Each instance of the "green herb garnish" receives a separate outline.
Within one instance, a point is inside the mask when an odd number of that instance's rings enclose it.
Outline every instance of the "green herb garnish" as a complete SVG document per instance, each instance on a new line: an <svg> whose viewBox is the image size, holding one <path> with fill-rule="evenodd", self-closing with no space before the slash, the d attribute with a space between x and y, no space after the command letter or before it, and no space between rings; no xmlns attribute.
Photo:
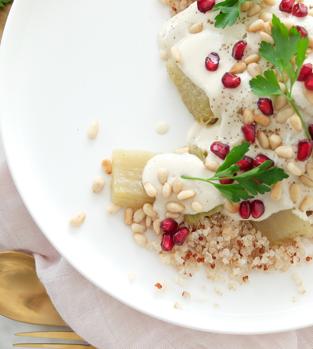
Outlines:
<svg viewBox="0 0 313 349"><path fill-rule="evenodd" d="M13 0L0 0L0 8L3 8L7 5L13 2Z"/></svg>
<svg viewBox="0 0 313 349"><path fill-rule="evenodd" d="M214 6L214 10L219 12L219 13L215 18L215 27L222 28L233 25L237 20L240 14L240 8L242 4L246 2L246 0L224 0Z"/></svg>
<svg viewBox="0 0 313 349"><path fill-rule="evenodd" d="M207 182L215 187L224 197L233 202L239 202L242 200L250 199L254 197L258 194L263 194L270 191L272 186L276 183L288 177L288 176L283 169L276 167L271 167L274 163L270 160L266 161L260 165L246 172L238 173L240 169L236 163L244 158L244 156L249 150L249 142L245 142L240 145L234 147L229 153L222 164L218 169L214 176L210 178L200 178L185 176L181 176L184 179ZM231 184L222 184L217 182L222 179L231 179L235 182Z"/></svg>
<svg viewBox="0 0 313 349"><path fill-rule="evenodd" d="M260 56L273 65L274 69L266 70L263 75L258 75L250 81L250 86L254 94L258 96L285 96L296 114L298 115L302 123L303 128L307 138L311 138L307 127L296 103L292 95L292 91L295 83L298 77L303 63L306 57L308 45L308 38L303 38L294 26L289 30L279 19L277 16L273 15L272 24L272 36L274 41L273 45L263 41L260 45L259 52ZM281 75L288 75L288 80L286 83L286 91L281 91L275 70Z"/></svg>

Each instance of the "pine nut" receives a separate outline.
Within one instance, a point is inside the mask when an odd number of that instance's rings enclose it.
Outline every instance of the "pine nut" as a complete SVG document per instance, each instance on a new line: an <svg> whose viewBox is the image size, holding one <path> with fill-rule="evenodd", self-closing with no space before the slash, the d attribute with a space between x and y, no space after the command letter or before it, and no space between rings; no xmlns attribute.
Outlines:
<svg viewBox="0 0 313 349"><path fill-rule="evenodd" d="M285 146L284 145L277 147L275 150L276 154L280 157L285 159L289 159L293 157L294 153L292 147L290 146Z"/></svg>
<svg viewBox="0 0 313 349"><path fill-rule="evenodd" d="M181 179L177 178L175 178L172 184L172 189L175 194L178 194L183 188L183 183Z"/></svg>
<svg viewBox="0 0 313 349"><path fill-rule="evenodd" d="M248 1L244 2L241 6L241 11L243 12L247 12L252 6L252 1Z"/></svg>
<svg viewBox="0 0 313 349"><path fill-rule="evenodd" d="M274 44L274 40L273 40L272 36L267 33L263 31L261 31L260 34L262 41L272 44Z"/></svg>
<svg viewBox="0 0 313 349"><path fill-rule="evenodd" d="M140 233L135 233L133 236L134 239L136 243L140 246L145 246L147 244L147 240L146 236Z"/></svg>
<svg viewBox="0 0 313 349"><path fill-rule="evenodd" d="M124 213L124 220L125 224L130 225L133 223L133 209L131 208L126 208L125 212Z"/></svg>
<svg viewBox="0 0 313 349"><path fill-rule="evenodd" d="M139 223L145 218L145 214L143 210L144 209L139 209L135 211L133 216L133 220L135 223Z"/></svg>
<svg viewBox="0 0 313 349"><path fill-rule="evenodd" d="M171 54L177 64L181 63L181 54L179 50L176 46L173 46L171 49Z"/></svg>
<svg viewBox="0 0 313 349"><path fill-rule="evenodd" d="M311 16L313 16L313 9L309 9L308 14Z"/></svg>
<svg viewBox="0 0 313 349"><path fill-rule="evenodd" d="M313 105L313 91L310 91L306 89L304 90L304 94L309 103Z"/></svg>
<svg viewBox="0 0 313 349"><path fill-rule="evenodd" d="M107 207L107 212L110 214L114 214L118 212L120 209L120 207L112 203Z"/></svg>
<svg viewBox="0 0 313 349"><path fill-rule="evenodd" d="M170 202L168 203L167 203L166 207L167 211L171 212L172 213L179 213L183 212L185 208L183 204L175 202Z"/></svg>
<svg viewBox="0 0 313 349"><path fill-rule="evenodd" d="M287 168L289 172L293 175L298 176L300 176L304 174L304 171L294 162L290 162L287 164Z"/></svg>
<svg viewBox="0 0 313 349"><path fill-rule="evenodd" d="M207 169L213 172L216 172L217 168L218 170L219 164L215 161L207 158L205 161L205 165Z"/></svg>
<svg viewBox="0 0 313 349"><path fill-rule="evenodd" d="M277 182L277 183L273 185L271 192L271 199L275 201L279 201L281 199L282 191L282 184L281 182Z"/></svg>
<svg viewBox="0 0 313 349"><path fill-rule="evenodd" d="M293 203L295 203L299 200L301 189L299 185L295 183L294 183L290 185L289 190L289 194L291 199Z"/></svg>
<svg viewBox="0 0 313 349"><path fill-rule="evenodd" d="M146 216L145 224L147 228L151 227L152 223L152 218L148 216Z"/></svg>
<svg viewBox="0 0 313 349"><path fill-rule="evenodd" d="M178 213L166 212L166 218L171 218L176 220L182 216Z"/></svg>
<svg viewBox="0 0 313 349"><path fill-rule="evenodd" d="M257 4L253 4L251 8L249 9L247 13L248 17L251 17L256 15L262 10L261 6Z"/></svg>
<svg viewBox="0 0 313 349"><path fill-rule="evenodd" d="M247 70L251 77L256 77L256 76L261 74L261 69L258 63L250 63L249 65L248 63Z"/></svg>
<svg viewBox="0 0 313 349"><path fill-rule="evenodd" d="M203 206L201 205L202 204L196 201L194 201L191 206L192 206L192 209L196 212L198 213L203 211Z"/></svg>
<svg viewBox="0 0 313 349"><path fill-rule="evenodd" d="M140 234L144 233L146 229L144 225L136 223L134 223L131 225L131 229L134 234Z"/></svg>
<svg viewBox="0 0 313 349"><path fill-rule="evenodd" d="M143 210L145 214L149 217L154 218L158 215L157 214L154 210L152 205L149 203L147 203L143 205Z"/></svg>
<svg viewBox="0 0 313 349"><path fill-rule="evenodd" d="M169 183L165 183L163 186L162 190L162 194L164 198L169 198L172 192L172 188L170 184Z"/></svg>
<svg viewBox="0 0 313 349"><path fill-rule="evenodd" d="M312 48L313 48L313 37L311 36L309 36L308 40L309 38L309 47Z"/></svg>
<svg viewBox="0 0 313 349"><path fill-rule="evenodd" d="M251 63L258 63L260 59L260 56L257 54L252 54L248 56L247 56L244 61L245 61L245 62L247 65Z"/></svg>
<svg viewBox="0 0 313 349"><path fill-rule="evenodd" d="M159 181L162 185L166 183L169 174L167 169L163 168L159 168L157 172L157 176Z"/></svg>
<svg viewBox="0 0 313 349"><path fill-rule="evenodd" d="M302 184L308 187L313 188L313 180L309 177L305 175L303 175L299 177L300 180Z"/></svg>
<svg viewBox="0 0 313 349"><path fill-rule="evenodd" d="M176 153L181 154L189 153L189 147L180 147L182 148L177 148L175 151Z"/></svg>
<svg viewBox="0 0 313 349"><path fill-rule="evenodd" d="M70 225L75 228L77 228L81 226L84 222L86 218L86 214L83 212L81 212L71 218L70 221Z"/></svg>
<svg viewBox="0 0 313 349"><path fill-rule="evenodd" d="M181 201L189 199L195 196L197 194L192 190L185 190L181 191L177 196L177 199Z"/></svg>
<svg viewBox="0 0 313 349"><path fill-rule="evenodd" d="M269 140L266 134L262 131L258 131L257 134L257 138L259 143L262 148L267 149L269 148L270 144L269 145Z"/></svg>
<svg viewBox="0 0 313 349"><path fill-rule="evenodd" d="M104 159L101 164L102 166L103 171L108 175L111 175L112 173L112 161L109 159Z"/></svg>
<svg viewBox="0 0 313 349"><path fill-rule="evenodd" d="M313 207L313 197L311 196L305 196L305 197L302 201L299 208L300 208L300 210L304 212L307 211Z"/></svg>
<svg viewBox="0 0 313 349"><path fill-rule="evenodd" d="M275 4L275 0L263 0L264 3L269 6L273 6Z"/></svg>
<svg viewBox="0 0 313 349"><path fill-rule="evenodd" d="M272 15L273 17L272 13L266 12L262 12L259 16L259 18L266 22L271 22L272 20Z"/></svg>
<svg viewBox="0 0 313 349"><path fill-rule="evenodd" d="M99 176L95 178L92 184L92 191L95 193L99 193L103 190L104 186L105 183L103 178Z"/></svg>
<svg viewBox="0 0 313 349"><path fill-rule="evenodd" d="M248 32L258 32L264 29L264 21L262 19L258 19L256 20L250 24L248 28Z"/></svg>
<svg viewBox="0 0 313 349"><path fill-rule="evenodd" d="M276 148L282 144L282 140L280 136L275 134L273 134L269 137L269 141L270 143L271 149L275 150Z"/></svg>
<svg viewBox="0 0 313 349"><path fill-rule="evenodd" d="M144 184L144 188L146 192L146 194L150 197L156 197L157 193L157 191L153 185L150 183L148 182Z"/></svg>
<svg viewBox="0 0 313 349"><path fill-rule="evenodd" d="M281 91L284 92L286 92L287 88L285 83L281 82L279 82L279 86Z"/></svg>
<svg viewBox="0 0 313 349"><path fill-rule="evenodd" d="M153 226L154 232L158 235L159 235L161 231L160 226L160 221L159 219L155 219L157 220L153 221Z"/></svg>
<svg viewBox="0 0 313 349"><path fill-rule="evenodd" d="M165 61L168 59L168 52L166 50L162 49L159 51L160 57L161 59Z"/></svg>
<svg viewBox="0 0 313 349"><path fill-rule="evenodd" d="M224 204L224 208L229 212L231 213L235 213L239 212L239 204L231 202L227 200L226 200Z"/></svg>
<svg viewBox="0 0 313 349"><path fill-rule="evenodd" d="M254 121L258 124L262 125L262 126L266 127L270 125L271 119L269 117L262 114L255 114L254 117Z"/></svg>
<svg viewBox="0 0 313 349"><path fill-rule="evenodd" d="M96 139L99 132L99 127L100 129L99 122L97 121L93 121L90 125L87 131L87 135L90 140L92 140Z"/></svg>
<svg viewBox="0 0 313 349"><path fill-rule="evenodd" d="M196 23L192 25L189 28L189 32L193 34L199 33L203 31L203 23Z"/></svg>
<svg viewBox="0 0 313 349"><path fill-rule="evenodd" d="M279 111L280 110L287 105L287 100L285 96L279 96L275 99L274 106L277 111Z"/></svg>
<svg viewBox="0 0 313 349"><path fill-rule="evenodd" d="M278 112L278 113L276 117L276 121L280 123L285 123L288 119L288 118L292 116L294 112L292 108L287 107Z"/></svg>
<svg viewBox="0 0 313 349"><path fill-rule="evenodd" d="M306 165L306 171L308 175L312 180L313 178L313 164L312 162L308 162Z"/></svg>
<svg viewBox="0 0 313 349"><path fill-rule="evenodd" d="M295 132L299 132L302 131L302 124L300 119L295 113L294 115L290 117L288 121Z"/></svg>
<svg viewBox="0 0 313 349"><path fill-rule="evenodd" d="M242 62L238 62L234 64L230 70L230 73L237 74L243 73L246 69L246 63Z"/></svg>
<svg viewBox="0 0 313 349"><path fill-rule="evenodd" d="M264 22L264 31L270 35L272 34L272 26L270 22L266 22L265 24Z"/></svg>
<svg viewBox="0 0 313 349"><path fill-rule="evenodd" d="M245 109L243 112L243 122L246 124L250 124L254 122L254 117L253 112L249 109Z"/></svg>

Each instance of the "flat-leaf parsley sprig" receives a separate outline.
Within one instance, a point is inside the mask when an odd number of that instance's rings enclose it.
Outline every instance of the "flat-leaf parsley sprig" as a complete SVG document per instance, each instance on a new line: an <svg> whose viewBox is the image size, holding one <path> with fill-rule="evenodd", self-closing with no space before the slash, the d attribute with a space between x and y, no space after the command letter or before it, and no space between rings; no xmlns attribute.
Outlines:
<svg viewBox="0 0 313 349"><path fill-rule="evenodd" d="M252 198L259 194L263 194L270 191L272 186L276 183L288 177L288 176L283 169L276 167L272 167L273 163L271 160L267 160L257 167L245 172L240 172L240 168L236 163L244 158L245 154L249 151L249 142L245 142L240 145L234 147L229 153L222 164L218 169L214 176L210 178L201 178L186 176L182 176L183 179L206 182L214 186L224 197L233 202L238 202ZM218 182L222 179L226 179L235 181L231 184L222 184Z"/></svg>
<svg viewBox="0 0 313 349"><path fill-rule="evenodd" d="M221 2L220 2L214 6L213 10L218 11L219 11L219 13L215 18L215 27L222 28L224 28L228 26L231 26L236 22L240 15L240 11L241 5L247 1L248 0L225 0Z"/></svg>
<svg viewBox="0 0 313 349"><path fill-rule="evenodd" d="M308 45L308 37L302 37L295 27L289 29L281 22L277 16L273 15L272 22L272 36L275 44L271 44L263 41L260 46L259 51L260 56L273 65L274 69L266 70L263 75L259 75L249 81L251 88L254 94L261 97L268 96L285 96L296 114L298 115L302 123L303 128L307 138L311 139L309 132L302 115L292 95L292 91L295 83L299 75L301 68L306 57ZM286 83L286 91L281 90L274 68L279 74L288 76L288 80Z"/></svg>

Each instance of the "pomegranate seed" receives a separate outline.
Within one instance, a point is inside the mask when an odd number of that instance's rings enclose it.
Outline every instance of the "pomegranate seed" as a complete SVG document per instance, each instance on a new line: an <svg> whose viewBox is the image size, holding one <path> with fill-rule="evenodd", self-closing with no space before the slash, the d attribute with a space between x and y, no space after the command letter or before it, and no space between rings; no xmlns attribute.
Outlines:
<svg viewBox="0 0 313 349"><path fill-rule="evenodd" d="M236 60L241 60L244 54L244 52L247 46L247 42L242 40L240 41L239 41L233 46L232 55Z"/></svg>
<svg viewBox="0 0 313 349"><path fill-rule="evenodd" d="M205 13L212 9L213 8L215 4L215 0L197 0L197 6L199 11L203 13Z"/></svg>
<svg viewBox="0 0 313 349"><path fill-rule="evenodd" d="M251 157L247 156L244 157L244 158L236 163L236 165L238 165L241 171L247 171L253 168L253 159Z"/></svg>
<svg viewBox="0 0 313 349"><path fill-rule="evenodd" d="M304 140L300 140L298 143L297 159L300 161L304 161L308 159L312 153L313 148L313 144L312 141L306 139Z"/></svg>
<svg viewBox="0 0 313 349"><path fill-rule="evenodd" d="M244 201L240 203L239 211L240 217L244 219L248 219L249 218L251 214L251 210L250 203L249 201Z"/></svg>
<svg viewBox="0 0 313 349"><path fill-rule="evenodd" d="M312 64L311 63L307 63L303 65L302 66L297 80L300 81L305 81L310 74L312 74L313 68Z"/></svg>
<svg viewBox="0 0 313 349"><path fill-rule="evenodd" d="M224 160L229 152L230 150L230 149L229 145L223 143L218 141L216 141L212 143L210 148L211 152L215 154L218 157Z"/></svg>
<svg viewBox="0 0 313 349"><path fill-rule="evenodd" d="M259 110L265 115L269 116L273 114L273 104L271 99L267 98L259 98L258 102L257 103Z"/></svg>
<svg viewBox="0 0 313 349"><path fill-rule="evenodd" d="M218 181L222 184L226 184L224 185L231 184L235 181L233 179L229 179L225 178L226 179L221 179Z"/></svg>
<svg viewBox="0 0 313 349"><path fill-rule="evenodd" d="M166 218L160 223L160 227L163 232L169 234L173 234L177 231L178 225L178 224L174 219L170 218Z"/></svg>
<svg viewBox="0 0 313 349"><path fill-rule="evenodd" d="M254 124L246 124L241 127L245 139L250 143L254 143L255 142L256 134L256 125Z"/></svg>
<svg viewBox="0 0 313 349"><path fill-rule="evenodd" d="M283 12L291 13L292 11L292 10L295 0L283 0L280 2L279 9Z"/></svg>
<svg viewBox="0 0 313 349"><path fill-rule="evenodd" d="M308 126L308 130L310 134L312 139L313 139L313 124L311 124Z"/></svg>
<svg viewBox="0 0 313 349"><path fill-rule="evenodd" d="M313 89L313 73L312 73L308 75L304 83L306 88L307 88L307 89L312 91Z"/></svg>
<svg viewBox="0 0 313 349"><path fill-rule="evenodd" d="M173 249L174 245L173 236L170 234L163 234L161 244L161 246L164 251L171 251Z"/></svg>
<svg viewBox="0 0 313 349"><path fill-rule="evenodd" d="M256 200L252 201L250 205L251 205L251 211L252 217L257 219L257 218L261 217L264 213L265 212L265 208L264 203L260 200Z"/></svg>
<svg viewBox="0 0 313 349"><path fill-rule="evenodd" d="M222 78L222 82L225 88L235 88L239 86L241 82L241 78L237 76L234 74L228 72L224 74Z"/></svg>
<svg viewBox="0 0 313 349"><path fill-rule="evenodd" d="M212 52L206 57L205 62L205 66L208 71L216 71L218 69L220 58L218 54L214 52Z"/></svg>
<svg viewBox="0 0 313 349"><path fill-rule="evenodd" d="M183 245L186 239L189 234L189 229L185 227L181 227L174 235L173 238L174 244L179 245Z"/></svg>
<svg viewBox="0 0 313 349"><path fill-rule="evenodd" d="M258 154L253 161L253 166L256 167L257 167L263 163L268 160L270 160L272 163L270 167L271 167L275 164L274 163L270 158L263 154Z"/></svg>
<svg viewBox="0 0 313 349"><path fill-rule="evenodd" d="M295 27L298 32L300 33L301 37L306 37L308 36L308 32L307 31L304 27L298 25Z"/></svg>
<svg viewBox="0 0 313 349"><path fill-rule="evenodd" d="M308 9L306 5L302 3L298 3L294 5L292 9L292 15L296 16L297 17L304 17L308 15Z"/></svg>

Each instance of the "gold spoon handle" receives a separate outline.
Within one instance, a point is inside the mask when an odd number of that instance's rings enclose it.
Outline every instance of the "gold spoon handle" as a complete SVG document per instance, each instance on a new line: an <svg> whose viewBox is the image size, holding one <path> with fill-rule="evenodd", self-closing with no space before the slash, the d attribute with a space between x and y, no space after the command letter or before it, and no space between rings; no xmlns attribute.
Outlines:
<svg viewBox="0 0 313 349"><path fill-rule="evenodd" d="M83 341L85 340L75 333L71 331L42 331L40 332L30 332L16 333L16 336L22 337L41 338L57 339L72 340L78 340Z"/></svg>

